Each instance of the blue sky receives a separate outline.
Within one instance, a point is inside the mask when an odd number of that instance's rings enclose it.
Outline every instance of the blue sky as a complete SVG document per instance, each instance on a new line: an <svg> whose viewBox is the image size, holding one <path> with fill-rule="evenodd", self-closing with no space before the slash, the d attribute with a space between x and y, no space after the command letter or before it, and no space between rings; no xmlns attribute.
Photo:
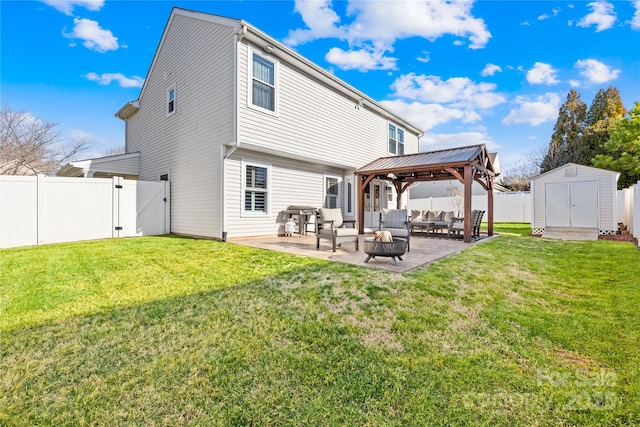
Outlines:
<svg viewBox="0 0 640 427"><path fill-rule="evenodd" d="M94 146L79 157L95 157L124 144L124 123L113 114L127 102L137 98L167 20L174 6L240 19L244 19L424 129L421 151L480 143L499 153L504 170L547 146L559 108L572 87L589 106L599 88L617 87L627 110L640 98L640 0L628 1L372 1L120 1L97 0L45 1L0 1L0 96L2 104L34 115L42 120L57 122L62 139L85 135L94 139Z"/></svg>

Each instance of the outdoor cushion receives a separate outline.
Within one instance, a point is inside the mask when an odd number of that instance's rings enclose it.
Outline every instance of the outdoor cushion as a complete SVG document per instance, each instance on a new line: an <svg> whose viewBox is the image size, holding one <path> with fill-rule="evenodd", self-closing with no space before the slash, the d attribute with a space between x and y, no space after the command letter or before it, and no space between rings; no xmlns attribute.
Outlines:
<svg viewBox="0 0 640 427"><path fill-rule="evenodd" d="M320 215L320 219L322 222L327 221L334 221L333 224L334 227L337 228L341 227L343 223L343 219L341 209L333 208L319 208ZM329 223L320 224L324 227L323 228L331 228Z"/></svg>
<svg viewBox="0 0 640 427"><path fill-rule="evenodd" d="M393 228L406 228L407 214L407 209L383 209L381 213L382 228L386 229Z"/></svg>
<svg viewBox="0 0 640 427"><path fill-rule="evenodd" d="M440 221L442 217L442 211L426 211L425 214L425 218L424 216L425 221Z"/></svg>
<svg viewBox="0 0 640 427"><path fill-rule="evenodd" d="M334 228L335 235L339 237L346 236L358 236L359 232L357 228L336 228L335 230ZM329 232L331 231L329 228Z"/></svg>
<svg viewBox="0 0 640 427"><path fill-rule="evenodd" d="M421 221L423 217L423 211L419 210L411 210L410 220L413 221Z"/></svg>
<svg viewBox="0 0 640 427"><path fill-rule="evenodd" d="M385 227L384 230L391 233L391 235L398 237L406 237L409 235L410 231L405 228L389 228Z"/></svg>
<svg viewBox="0 0 640 427"><path fill-rule="evenodd" d="M443 211L442 216L442 221L450 222L451 218L455 216L454 211Z"/></svg>

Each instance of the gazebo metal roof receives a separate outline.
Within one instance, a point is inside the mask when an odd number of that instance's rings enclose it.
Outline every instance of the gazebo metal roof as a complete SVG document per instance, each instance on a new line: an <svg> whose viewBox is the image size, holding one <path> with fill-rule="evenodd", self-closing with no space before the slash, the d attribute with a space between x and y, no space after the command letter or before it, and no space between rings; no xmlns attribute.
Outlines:
<svg viewBox="0 0 640 427"><path fill-rule="evenodd" d="M383 157L373 161L355 171L359 178L359 217L360 231L364 232L364 197L365 187L374 179L380 179L391 181L394 185L398 194L397 205L400 209L403 192L414 182L456 179L464 184L464 207L465 227L464 238L466 242L471 240L471 185L473 181L478 182L488 193L488 210L487 214L489 235L493 235L493 180L496 175L492 162L485 145L475 145L406 155Z"/></svg>

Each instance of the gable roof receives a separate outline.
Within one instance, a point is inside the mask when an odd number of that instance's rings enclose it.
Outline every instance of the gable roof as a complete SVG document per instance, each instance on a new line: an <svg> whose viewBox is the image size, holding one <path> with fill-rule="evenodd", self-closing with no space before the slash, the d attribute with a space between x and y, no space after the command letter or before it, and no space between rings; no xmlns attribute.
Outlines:
<svg viewBox="0 0 640 427"><path fill-rule="evenodd" d="M477 145L397 156L382 157L356 170L357 175L387 175L392 174L398 177L409 176L417 178L422 174L428 174L430 179L413 179L414 181L425 180L452 179L451 174L442 169L447 168L458 168L472 163L483 172L494 174L493 164L487 152L485 144Z"/></svg>
<svg viewBox="0 0 640 427"><path fill-rule="evenodd" d="M177 16L184 16L234 28L239 41L244 39L263 48L269 46L269 54L291 64L310 76L320 81L345 96L351 99L356 103L375 111L381 115L410 131L420 136L424 133L422 129L408 121L362 92L356 89L319 66L255 27L246 21L224 17L217 15L174 7L168 20L148 71L147 78L153 71L160 52L162 48L173 20ZM139 107L139 100L144 94L146 87L146 78L138 99L127 103L114 115L124 120L136 113Z"/></svg>
<svg viewBox="0 0 640 427"><path fill-rule="evenodd" d="M593 167L574 163L568 163L551 170L531 178L531 182L545 176L554 173L570 167L574 167L580 169L585 169L590 170L601 173L608 173L612 175L616 175L616 180L618 180L620 176L620 172L617 172Z"/></svg>

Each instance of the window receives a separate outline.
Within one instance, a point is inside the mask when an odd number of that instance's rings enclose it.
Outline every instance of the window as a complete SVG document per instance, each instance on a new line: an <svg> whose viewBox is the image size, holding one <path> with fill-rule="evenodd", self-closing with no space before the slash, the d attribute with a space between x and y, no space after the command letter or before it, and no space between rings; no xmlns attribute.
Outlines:
<svg viewBox="0 0 640 427"><path fill-rule="evenodd" d="M404 155L404 130L399 128L392 124L389 124L389 148L388 146L389 153L393 154Z"/></svg>
<svg viewBox="0 0 640 427"><path fill-rule="evenodd" d="M276 84L277 82L277 62L269 59L252 51L250 65L250 72L251 78L250 85L250 106L260 109L275 113L276 112L277 98Z"/></svg>
<svg viewBox="0 0 640 427"><path fill-rule="evenodd" d="M266 165L247 163L243 163L243 179L244 197L243 212L246 214L268 214L269 210L268 200L269 182L269 167Z"/></svg>
<svg viewBox="0 0 640 427"><path fill-rule="evenodd" d="M166 115L168 116L174 114L176 109L176 89L175 84L168 89L167 90L167 106Z"/></svg>
<svg viewBox="0 0 640 427"><path fill-rule="evenodd" d="M325 208L338 208L339 206L338 202L339 190L339 179L336 177L325 176Z"/></svg>
<svg viewBox="0 0 640 427"><path fill-rule="evenodd" d="M354 199L355 192L354 183L354 178L351 176L347 176L345 179L345 202L346 206L345 209L345 213L350 216L354 214L354 204L355 206Z"/></svg>

